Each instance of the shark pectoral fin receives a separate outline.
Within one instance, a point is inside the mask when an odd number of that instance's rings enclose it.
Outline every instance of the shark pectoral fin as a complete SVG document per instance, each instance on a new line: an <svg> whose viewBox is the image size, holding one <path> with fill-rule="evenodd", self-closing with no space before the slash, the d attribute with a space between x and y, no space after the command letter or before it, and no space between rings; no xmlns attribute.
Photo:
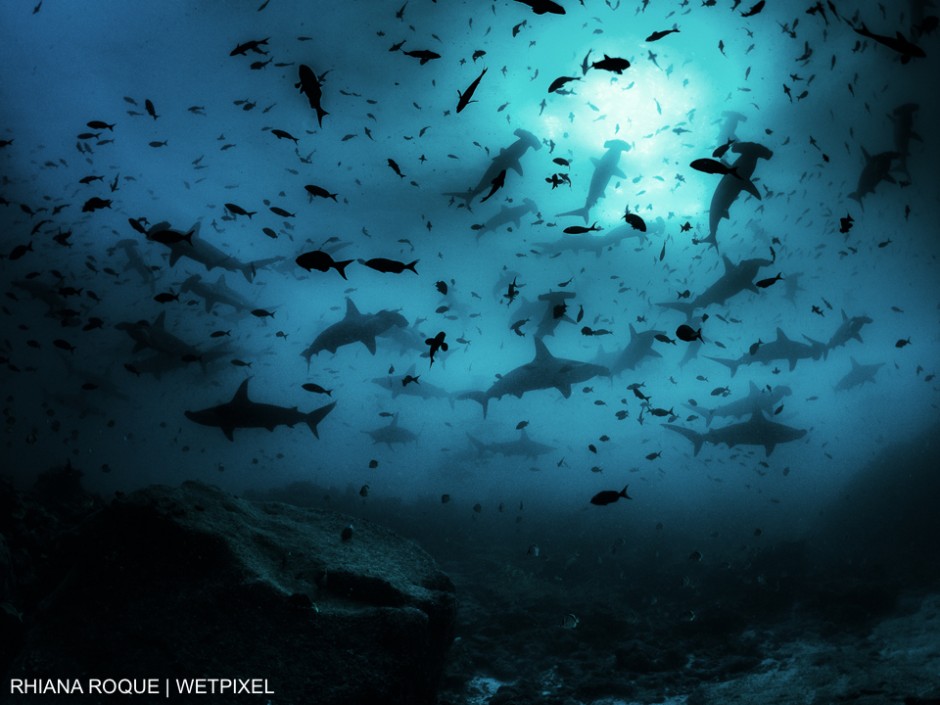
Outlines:
<svg viewBox="0 0 940 705"><path fill-rule="evenodd" d="M671 424L663 424L663 427L684 436L694 444L694 449L693 454L697 456L700 451L705 439L704 435L699 433L694 430Z"/></svg>
<svg viewBox="0 0 940 705"><path fill-rule="evenodd" d="M769 442L764 444L766 456L768 457L772 454L776 444L771 442Z"/></svg>
<svg viewBox="0 0 940 705"><path fill-rule="evenodd" d="M754 196L758 200L762 200L762 196L754 183L749 179L744 179L743 181L742 188L747 191L750 195Z"/></svg>
<svg viewBox="0 0 940 705"><path fill-rule="evenodd" d="M611 172L612 176L615 176L619 178L626 178L625 174L619 167L615 167Z"/></svg>
<svg viewBox="0 0 940 705"><path fill-rule="evenodd" d="M509 167L522 177L523 175L523 169L519 160L518 160L509 165Z"/></svg>
<svg viewBox="0 0 940 705"><path fill-rule="evenodd" d="M789 362L789 370L792 371L795 369L797 363L797 359L796 358L792 358Z"/></svg>
<svg viewBox="0 0 940 705"><path fill-rule="evenodd" d="M369 351L373 356L376 354L376 341L374 335L373 337L361 340Z"/></svg>
<svg viewBox="0 0 940 705"><path fill-rule="evenodd" d="M226 425L221 427L221 429L228 440L232 442L234 441L233 433L234 427Z"/></svg>
<svg viewBox="0 0 940 705"><path fill-rule="evenodd" d="M594 166L596 167L600 165L600 161L598 158L592 157L591 156L591 161Z"/></svg>
<svg viewBox="0 0 940 705"><path fill-rule="evenodd" d="M335 408L336 402L332 403L314 410L306 416L305 421L315 437L319 439L317 424L321 421Z"/></svg>
<svg viewBox="0 0 940 705"><path fill-rule="evenodd" d="M564 398L569 398L571 394L571 384L559 384L556 388L560 391Z"/></svg>
<svg viewBox="0 0 940 705"><path fill-rule="evenodd" d="M896 179L891 175L886 173L883 178L884 178L884 180L890 183L897 183Z"/></svg>

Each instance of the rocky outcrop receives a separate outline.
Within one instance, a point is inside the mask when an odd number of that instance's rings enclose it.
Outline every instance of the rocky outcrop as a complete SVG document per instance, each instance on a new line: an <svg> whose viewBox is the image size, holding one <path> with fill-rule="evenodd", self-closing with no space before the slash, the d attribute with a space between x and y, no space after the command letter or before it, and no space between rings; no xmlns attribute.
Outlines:
<svg viewBox="0 0 940 705"><path fill-rule="evenodd" d="M25 644L8 673L8 677L266 678L276 705L400 703L433 703L448 646L453 638L456 608L452 583L421 548L382 528L357 519L351 537L342 536L351 519L339 514L272 503L252 503L203 484L187 483L178 488L151 487L118 499L77 528L67 548L68 568L60 584L30 618ZM244 695L212 696L212 703L246 702ZM96 702L87 696L75 702Z"/></svg>

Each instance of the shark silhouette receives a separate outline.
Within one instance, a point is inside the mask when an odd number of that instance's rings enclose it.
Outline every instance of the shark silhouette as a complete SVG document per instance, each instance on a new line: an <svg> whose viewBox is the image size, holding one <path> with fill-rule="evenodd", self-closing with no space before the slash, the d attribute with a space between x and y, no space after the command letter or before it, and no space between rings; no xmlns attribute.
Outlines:
<svg viewBox="0 0 940 705"><path fill-rule="evenodd" d="M776 445L797 440L805 436L808 430L794 428L767 420L759 410L746 422L733 424L720 428L711 429L703 434L690 429L672 424L663 424L663 427L684 436L692 442L694 447L694 455L698 455L704 443L723 444L732 447L739 445L751 445L764 446L766 455L771 455Z"/></svg>
<svg viewBox="0 0 940 705"><path fill-rule="evenodd" d="M284 407L253 402L248 398L248 378L239 387L232 399L228 402L198 411L184 411L185 415L189 420L202 425L220 428L230 442L234 440L233 431L238 428L265 428L271 431L278 426L292 427L298 423L306 423L314 435L319 438L317 426L336 406L336 401L307 413L301 412L295 407Z"/></svg>
<svg viewBox="0 0 940 705"><path fill-rule="evenodd" d="M665 335L665 331L653 329L638 332L631 323L629 327L631 338L624 350L608 352L601 350L596 358L597 363L607 368L610 376L616 376L628 369L632 370L637 368L646 358L657 358L662 356L652 347L657 335Z"/></svg>
<svg viewBox="0 0 940 705"><path fill-rule="evenodd" d="M716 188L711 201L709 219L709 236L699 241L718 247L716 235L720 220L730 218L730 208L741 192L746 191L759 200L763 197L751 180L759 159L770 159L773 155L772 151L760 144L751 142L738 142L731 147L731 151L741 155L729 168L736 173L724 175Z"/></svg>
<svg viewBox="0 0 940 705"><path fill-rule="evenodd" d="M751 259L743 260L736 265L732 263L728 257L723 255L724 273L710 286L693 300L686 302L663 302L656 305L684 312L687 317L691 317L696 310L706 308L713 304L721 304L741 292L745 291L760 292L753 282L759 269L771 265L773 260L765 259Z"/></svg>
<svg viewBox="0 0 940 705"><path fill-rule="evenodd" d="M197 224L188 234L192 236L190 240L178 240L169 244L161 243L170 249L170 256L169 263L172 268L181 258L187 258L202 264L209 272L216 267L235 272L241 272L247 281L252 282L257 270L279 261L282 257L275 257L257 260L250 262L242 262L233 255L227 254L198 236L199 227ZM155 225L148 231L147 238L151 239L157 233L171 231L169 223L163 222Z"/></svg>
<svg viewBox="0 0 940 705"><path fill-rule="evenodd" d="M227 285L223 274L220 274L215 283L205 282L200 275L196 274L189 277L180 284L180 291L184 293L191 292L204 300L205 309L207 313L212 311L216 304L228 305L239 312L249 310L254 307L246 298Z"/></svg>
<svg viewBox="0 0 940 705"><path fill-rule="evenodd" d="M738 418L760 412L767 414L773 413L774 407L786 396L792 395L792 390L787 385L779 385L768 391L759 389L752 380L749 384L749 392L747 396L712 409L698 405L684 404L687 408L701 414L709 427L716 416Z"/></svg>
<svg viewBox="0 0 940 705"><path fill-rule="evenodd" d="M788 362L790 372L794 369L799 359L810 359L817 360L828 356L828 349L826 345L805 336L809 344L802 343L789 339L782 329L778 327L775 340L761 345L753 354L745 353L737 359L710 357L708 359L721 363L730 369L733 377L739 366L760 363L766 365L778 360L784 360Z"/></svg>
<svg viewBox="0 0 940 705"><path fill-rule="evenodd" d="M468 433L466 435L477 451L479 455L498 453L505 456L519 456L533 458L551 451L555 448L532 440L523 427L520 433L520 437L513 441L504 442L484 443Z"/></svg>
<svg viewBox="0 0 940 705"><path fill-rule="evenodd" d="M374 444L385 443L391 449L395 443L402 444L417 441L417 435L411 431L403 427L398 425L398 415L396 414L390 423L384 426L372 430L362 431L372 437Z"/></svg>
<svg viewBox="0 0 940 705"><path fill-rule="evenodd" d="M384 309L372 314L361 314L351 299L346 298L347 305L345 317L341 321L326 327L301 354L306 359L309 368L311 357L324 350L334 353L340 347L358 342L364 344L373 356L376 351L376 337L393 327L407 327L407 321L401 314Z"/></svg>
<svg viewBox="0 0 940 705"><path fill-rule="evenodd" d="M472 189L465 192L451 192L443 194L451 197L464 199L468 211L474 198L492 187L493 181L497 179L501 173L511 169L515 171L521 176L523 172L520 159L529 149L537 150L541 148L541 143L535 135L520 128L513 132L518 137L517 141L508 147L500 150L497 156L493 158L490 165L481 177L477 185Z"/></svg>
<svg viewBox="0 0 940 705"><path fill-rule="evenodd" d="M618 166L621 153L630 150L630 145L623 140L613 139L605 142L604 147L608 150L600 159L592 158L595 168L590 183L585 205L581 208L558 214L558 217L570 215L581 215L586 223L588 222L590 212L600 198L604 197L609 182L614 176L625 179L625 175Z"/></svg>
<svg viewBox="0 0 940 705"><path fill-rule="evenodd" d="M868 381L874 384L876 372L885 364L881 363L866 365L858 363L854 357L850 357L851 365L850 371L835 385L834 390L839 391L847 390L862 385Z"/></svg>
<svg viewBox="0 0 940 705"><path fill-rule="evenodd" d="M607 368L594 364L554 357L549 351L541 339L534 338L535 348L535 356L533 360L504 374L486 391L473 391L461 393L457 399L471 399L482 404L484 419L488 412L488 403L491 398L499 399L506 395L510 395L520 398L527 392L555 388L566 398L570 397L572 385L586 381L597 376L605 376L609 374Z"/></svg>

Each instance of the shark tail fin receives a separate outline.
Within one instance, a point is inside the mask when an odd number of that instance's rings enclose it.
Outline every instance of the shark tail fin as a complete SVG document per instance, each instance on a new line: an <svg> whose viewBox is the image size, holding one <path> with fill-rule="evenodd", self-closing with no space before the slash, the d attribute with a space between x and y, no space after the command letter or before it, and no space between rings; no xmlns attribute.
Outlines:
<svg viewBox="0 0 940 705"><path fill-rule="evenodd" d="M724 365L729 368L732 378L735 375L738 367L741 363L739 360L733 359L712 357L708 357L708 359L718 362Z"/></svg>
<svg viewBox="0 0 940 705"><path fill-rule="evenodd" d="M695 240L697 244L707 244L713 247L718 251L718 245L716 235L716 231L712 231L707 237Z"/></svg>
<svg viewBox="0 0 940 705"><path fill-rule="evenodd" d="M586 206L581 208L570 211L556 214L556 217L567 216L572 215L579 216L583 217L585 223L589 222L588 221L589 215L589 208Z"/></svg>
<svg viewBox="0 0 940 705"><path fill-rule="evenodd" d="M317 105L316 110L318 120L318 124L322 129L322 121L323 117L330 114Z"/></svg>
<svg viewBox="0 0 940 705"><path fill-rule="evenodd" d="M685 436L689 440L694 444L693 455L698 455L704 442L704 435L690 429L672 424L663 424L663 427Z"/></svg>
<svg viewBox="0 0 940 705"><path fill-rule="evenodd" d="M471 399L481 404L483 411L484 420L487 416L488 410L488 398L485 392L477 391L469 391L461 394L456 398L461 399Z"/></svg>
<svg viewBox="0 0 940 705"><path fill-rule="evenodd" d="M464 192L445 192L443 195L458 199L462 199L463 200L468 211L472 212L471 204L476 194L471 189Z"/></svg>
<svg viewBox="0 0 940 705"><path fill-rule="evenodd" d="M316 438L319 438L318 429L317 430L318 423L324 419L336 406L336 402L323 406L308 413L305 418L306 423Z"/></svg>

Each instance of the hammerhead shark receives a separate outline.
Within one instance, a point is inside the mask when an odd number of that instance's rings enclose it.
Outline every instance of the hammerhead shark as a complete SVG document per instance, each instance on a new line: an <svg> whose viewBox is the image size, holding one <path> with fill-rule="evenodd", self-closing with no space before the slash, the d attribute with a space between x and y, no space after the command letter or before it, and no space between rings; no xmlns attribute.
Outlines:
<svg viewBox="0 0 940 705"><path fill-rule="evenodd" d="M631 323L629 327L631 338L624 350L608 352L600 351L596 359L598 363L605 366L609 371L609 376L615 376L628 369L633 370L645 359L661 357L660 353L652 348L657 335L665 335L665 331L653 329L638 332Z"/></svg>
<svg viewBox="0 0 940 705"><path fill-rule="evenodd" d="M888 151L871 155L862 147L863 156L865 160L865 164L859 177L856 190L849 194L849 198L855 199L863 207L863 199L866 194L873 193L878 184L884 181L891 183L897 183L891 172L893 160L901 156L898 152Z"/></svg>
<svg viewBox="0 0 940 705"><path fill-rule="evenodd" d="M279 261L282 257L274 257L247 262L243 262L231 254L227 254L200 237L198 224L185 235L171 229L169 223L161 222L151 227L147 233L148 240L161 242L160 234L168 233L180 236L175 238L163 238L161 243L170 249L169 263L172 268L180 258L188 258L203 265L209 271L217 267L234 272L241 272L247 281L252 282L257 270Z"/></svg>
<svg viewBox="0 0 940 705"><path fill-rule="evenodd" d="M686 302L665 302L656 304L662 307L669 308L683 312L689 318L696 310L706 308L713 304L722 304L730 298L743 291L759 292L758 288L753 283L759 269L771 265L773 260L756 258L741 261L737 265L733 264L727 256L723 255L724 273L710 286L693 300Z"/></svg>
<svg viewBox="0 0 940 705"><path fill-rule="evenodd" d="M868 382L874 383L876 373L884 363L877 363L868 365L864 365L857 362L854 357L850 357L852 367L848 373L835 385L834 389L837 391L847 390Z"/></svg>
<svg viewBox="0 0 940 705"><path fill-rule="evenodd" d="M540 248L539 254L556 256L566 251L592 251L598 258L605 251L618 245L628 239L645 239L649 234L633 228L630 224L622 224L617 227L598 235L592 233L574 236L568 235L551 242L538 242L534 245Z"/></svg>
<svg viewBox="0 0 940 705"><path fill-rule="evenodd" d="M749 383L749 392L747 396L730 402L721 406L711 409L699 405L685 404L686 407L702 415L709 427L716 416L737 418L761 412L769 415L773 413L774 407L786 396L792 395L792 390L787 385L779 385L769 390L761 390L753 381Z"/></svg>
<svg viewBox="0 0 940 705"><path fill-rule="evenodd" d="M496 453L506 456L520 456L533 458L551 451L555 448L532 440L523 427L520 433L520 437L513 441L504 442L484 443L467 432L467 437L479 454Z"/></svg>
<svg viewBox="0 0 940 705"><path fill-rule="evenodd" d="M841 310L842 322L839 327L834 333L826 345L827 349L831 350L846 344L849 340L854 339L863 342L860 333L863 326L874 322L871 318L865 315L848 317L844 310Z"/></svg>
<svg viewBox="0 0 940 705"><path fill-rule="evenodd" d="M390 423L384 426L363 432L371 436L374 444L385 443L391 449L395 443L402 444L417 441L417 435L411 431L403 427L398 425L398 415L396 414Z"/></svg>
<svg viewBox="0 0 940 705"><path fill-rule="evenodd" d="M254 307L246 298L227 285L223 274L221 274L215 283L205 282L200 275L194 274L180 284L180 291L184 293L192 292L199 297L203 298L206 312L211 312L216 304L224 304L232 307L237 311L246 311Z"/></svg>
<svg viewBox="0 0 940 705"><path fill-rule="evenodd" d="M198 411L186 411L185 415L189 420L202 425L220 428L230 442L234 440L233 433L236 428L265 428L271 431L278 426L286 426L291 427L300 422L306 423L314 435L319 438L317 426L336 406L336 401L307 413L301 412L295 407L290 408L253 402L248 397L248 378L242 382L231 401Z"/></svg>
<svg viewBox="0 0 940 705"><path fill-rule="evenodd" d="M766 365L778 360L784 360L788 362L790 372L794 369L799 359L811 359L816 360L827 357L828 347L824 344L804 336L808 340L809 344L802 343L789 339L779 326L775 340L761 345L753 354L747 352L737 359L732 359L712 357L707 358L727 366L731 371L733 377L739 366L760 363Z"/></svg>
<svg viewBox="0 0 940 705"><path fill-rule="evenodd" d="M540 338L534 338L535 346L535 356L533 360L504 374L487 390L464 392L457 399L472 399L482 405L484 418L488 411L488 401L493 398L499 399L506 395L510 395L520 398L527 392L555 388L566 398L570 397L572 385L586 381L594 377L610 375L606 367L578 361L554 357Z"/></svg>
<svg viewBox="0 0 940 705"><path fill-rule="evenodd" d="M326 327L301 354L307 361L309 367L311 357L325 350L334 353L340 347L358 342L364 344L373 356L377 350L375 338L394 326L404 327L408 325L407 320L399 313L384 309L372 314L361 314L351 299L346 298L347 305L345 317L341 321Z"/></svg>
<svg viewBox="0 0 940 705"><path fill-rule="evenodd" d="M805 436L808 430L795 428L767 420L760 411L756 411L749 421L730 425L720 428L714 428L703 434L690 429L672 424L663 424L663 427L684 436L694 444L694 455L698 455L704 443L723 444L732 447L739 445L751 445L764 446L766 455L771 455L776 445L797 440Z"/></svg>
<svg viewBox="0 0 940 705"><path fill-rule="evenodd" d="M591 179L585 205L581 208L558 214L558 216L579 215L583 217L585 223L587 224L591 210L600 198L604 197L607 185L614 176L625 179L625 175L620 169L618 165L621 153L630 150L630 145L623 140L613 139L605 142L604 147L608 150L600 159L592 158L595 169Z"/></svg>
<svg viewBox="0 0 940 705"><path fill-rule="evenodd" d="M751 179L759 159L769 160L773 155L772 151L760 144L751 142L737 142L730 149L741 156L729 167L734 173L725 174L719 182L711 200L709 220L709 236L699 241L706 243L718 248L716 233L721 219L730 218L730 208L741 192L746 191L759 200L763 198Z"/></svg>
<svg viewBox="0 0 940 705"><path fill-rule="evenodd" d="M483 235L509 223L513 223L516 227L520 226L521 218L529 213L537 213L538 208L535 202L526 197L520 205L512 206L502 206L499 212L481 224L473 226L477 239Z"/></svg>
<svg viewBox="0 0 940 705"><path fill-rule="evenodd" d="M518 137L517 141L508 147L500 150L497 156L493 158L489 166L473 189L463 192L451 192L443 194L451 197L464 199L468 211L474 198L492 187L494 181L498 178L500 174L510 169L515 170L520 176L524 173L519 159L530 149L537 150L541 148L541 143L537 137L530 132L520 128L513 132Z"/></svg>

